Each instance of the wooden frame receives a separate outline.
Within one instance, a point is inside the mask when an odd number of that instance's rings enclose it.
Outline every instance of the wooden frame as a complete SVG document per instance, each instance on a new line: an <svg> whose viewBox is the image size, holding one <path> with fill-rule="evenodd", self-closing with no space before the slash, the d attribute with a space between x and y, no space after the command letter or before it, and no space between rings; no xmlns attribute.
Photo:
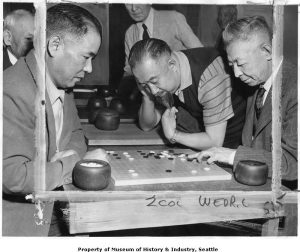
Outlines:
<svg viewBox="0 0 300 252"><path fill-rule="evenodd" d="M41 60L41 74L38 81L39 95L35 101L37 118L36 143L38 151L36 155L35 172L36 179L35 188L35 192L32 196L32 200L36 202L40 201L44 202L57 200L70 202L70 209L68 213L72 224L70 230L75 233L81 228L84 232L88 232L124 228L128 223L130 216L124 209L118 210L117 208L126 201L128 206L127 211L134 211L138 218L134 222L131 218L132 228L145 227L150 225L149 220L142 220L141 213L151 216L151 226L174 225L176 220L178 224L195 223L203 222L203 217L206 221L237 220L248 218L272 218L263 231L265 235L271 234L278 235L278 217L284 215L284 211L288 211L290 204L294 206L298 203L296 192L290 192L282 193L281 188L281 174L279 168L281 164L281 123L280 112L281 82L282 75L280 70L277 78L272 81L277 88L272 89L273 118L272 122L273 146L273 166L272 191L268 192L244 192L240 191L200 192L196 191L178 192L161 191L153 192L103 192L99 193L89 192L54 192L45 190L45 157L41 154L45 153L45 102L45 83L44 62ZM283 6L277 5L277 1L274 2L274 27L276 27L273 40L273 67L277 66L282 56L282 46L283 28L282 24L283 16ZM36 13L36 27L38 27L35 34L37 38L35 45L40 59L44 60L45 46L45 23L46 1L35 1ZM99 224L113 219L111 228L109 228L110 223L103 225L103 229L99 230L92 224L84 229L82 225L82 221L89 220L84 218L85 209L90 206L89 202L93 202L93 206L104 215L107 208L116 209L116 215L107 210L108 215L104 218L97 220ZM147 207L147 199L152 197L156 194L162 204L168 206L161 206L157 208ZM209 206L201 206L203 210L199 211L199 195L204 195L215 203ZM240 207L229 207L225 206L224 199L229 200L229 206L232 195L240 202ZM173 219L165 218L164 222L157 216L167 216L171 211ZM169 202L174 202L175 206L170 207ZM243 203L247 202L248 207L245 207ZM95 212L90 215L95 218ZM117 215L123 217L117 220ZM270 3L263 1L256 1L259 2ZM170 211L166 212L165 207ZM244 5L248 2L244 0ZM181 207L177 206L180 202Z"/></svg>

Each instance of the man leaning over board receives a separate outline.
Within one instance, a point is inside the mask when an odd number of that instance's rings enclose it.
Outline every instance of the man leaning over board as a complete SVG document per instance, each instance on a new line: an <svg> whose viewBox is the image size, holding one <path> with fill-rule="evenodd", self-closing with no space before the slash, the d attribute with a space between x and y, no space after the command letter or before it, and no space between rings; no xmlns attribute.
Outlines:
<svg viewBox="0 0 300 252"><path fill-rule="evenodd" d="M200 161L204 158L208 158L206 162L211 163L216 161L232 165L234 170L240 160L255 160L267 163L270 177L272 173L272 77L275 77L281 65L277 66L272 70L272 34L266 22L263 17L256 16L240 19L228 25L223 32L223 38L229 63L233 68L236 77L240 78L243 82L252 87L257 87L256 92L248 98L245 124L243 129L242 140L242 144L235 149L224 148L220 147L212 148L190 156L192 158L196 158ZM297 146L297 68L286 60L282 60L282 83L281 106L281 114L282 122L281 131L282 163L281 168L283 183L293 189L297 186Z"/></svg>
<svg viewBox="0 0 300 252"><path fill-rule="evenodd" d="M99 22L93 15L83 8L70 4L59 4L47 9L46 32L46 54L45 61L46 79L45 83L46 87L46 165L45 169L46 177L46 190L56 190L65 184L70 182L75 163L83 158L106 159L105 152L101 149L86 153L87 148L72 94L70 89L88 73L92 72L92 60L98 52L101 42L101 26ZM35 206L24 201L25 195L33 193L35 188L35 170L34 163L36 153L39 147L35 142L36 115L35 110L35 101L38 89L36 81L39 67L36 51L32 50L26 57L21 59L13 66L4 72L3 81L3 195L3 236L44 236L48 234L49 225L36 225L34 220ZM46 204L44 211L52 210L54 204ZM53 235L60 235L55 231Z"/></svg>
<svg viewBox="0 0 300 252"><path fill-rule="evenodd" d="M132 47L129 58L129 63L142 94L142 103L139 110L139 123L141 128L146 131L150 130L157 126L161 120L165 137L172 143L178 143L196 149L205 149L215 146L236 146L239 144L243 125L245 103L240 96L233 94L229 76L225 71L223 62L217 51L212 48L195 48L176 52L171 50L169 46L162 40L151 38L151 39L139 41ZM164 102L164 97L169 97L170 102L174 98L174 104ZM166 105L166 109L162 108L159 103Z"/></svg>

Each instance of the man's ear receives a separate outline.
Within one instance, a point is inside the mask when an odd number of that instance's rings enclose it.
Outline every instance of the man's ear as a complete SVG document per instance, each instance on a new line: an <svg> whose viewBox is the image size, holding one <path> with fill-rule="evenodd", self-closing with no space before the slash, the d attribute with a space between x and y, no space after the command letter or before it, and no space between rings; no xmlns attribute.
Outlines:
<svg viewBox="0 0 300 252"><path fill-rule="evenodd" d="M266 58L268 61L272 60L272 49L271 45L270 45L266 43L264 43L263 45L262 43L261 50L262 48L264 55L265 53Z"/></svg>
<svg viewBox="0 0 300 252"><path fill-rule="evenodd" d="M64 46L63 39L59 36L52 36L48 41L47 46L47 50L48 52L51 57L54 57L62 50Z"/></svg>
<svg viewBox="0 0 300 252"><path fill-rule="evenodd" d="M170 57L169 61L168 59L168 64L169 68L173 70L175 73L177 70L177 68L175 59L172 57Z"/></svg>
<svg viewBox="0 0 300 252"><path fill-rule="evenodd" d="M7 46L11 46L12 42L12 35L10 31L6 29L3 31L3 40L5 45Z"/></svg>

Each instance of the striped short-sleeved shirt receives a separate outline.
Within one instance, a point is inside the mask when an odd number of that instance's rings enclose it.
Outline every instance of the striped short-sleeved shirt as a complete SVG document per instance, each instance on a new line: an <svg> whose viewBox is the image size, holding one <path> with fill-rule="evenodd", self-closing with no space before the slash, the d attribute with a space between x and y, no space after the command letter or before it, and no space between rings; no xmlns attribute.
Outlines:
<svg viewBox="0 0 300 252"><path fill-rule="evenodd" d="M198 99L199 103L203 106L203 120L205 126L212 126L228 120L234 115L231 102L231 87L230 76L226 73L224 69L224 65L221 57L217 57L204 71L200 78L198 89ZM184 103L184 98L182 90L192 85L192 78L190 66L189 62L186 56L181 52L174 52L179 62L180 68L181 78L181 82L179 90L177 90L176 94L179 97L180 101Z"/></svg>

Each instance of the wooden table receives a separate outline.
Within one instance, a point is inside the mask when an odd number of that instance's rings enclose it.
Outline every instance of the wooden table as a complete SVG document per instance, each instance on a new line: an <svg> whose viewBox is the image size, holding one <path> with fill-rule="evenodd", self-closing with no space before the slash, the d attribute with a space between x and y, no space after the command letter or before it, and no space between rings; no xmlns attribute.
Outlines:
<svg viewBox="0 0 300 252"><path fill-rule="evenodd" d="M284 215L284 211L288 211L291 216L297 215L297 208L282 209L275 213L265 209L265 204L271 201L271 179L263 186L247 186L239 183L233 178L228 181L218 181L160 184L148 185L123 186L117 187L111 182L106 189L98 192L81 191L72 184L64 186L66 191L61 195L61 200L69 200L69 220L71 233L79 233L152 227L179 225L197 223L248 219L265 218ZM92 125L85 124L83 126L89 141L89 148L103 147L107 150L134 150L138 148L149 149L158 149L171 148L162 144L166 142L158 131L142 132L135 124L121 124L119 130L106 132L98 130ZM264 235L277 235L278 231L278 218L267 221L262 231ZM288 195L285 202L294 204L294 200ZM230 173L232 168L224 167Z"/></svg>

